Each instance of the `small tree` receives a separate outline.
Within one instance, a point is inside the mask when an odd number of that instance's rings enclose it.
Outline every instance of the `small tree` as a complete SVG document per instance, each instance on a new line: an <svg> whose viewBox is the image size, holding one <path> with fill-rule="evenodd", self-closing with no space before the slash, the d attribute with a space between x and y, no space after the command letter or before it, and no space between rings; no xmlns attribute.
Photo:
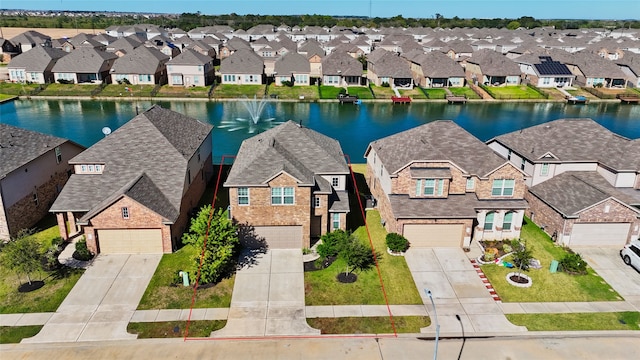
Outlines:
<svg viewBox="0 0 640 360"><path fill-rule="evenodd" d="M3 265L18 274L25 274L30 285L32 284L31 274L41 269L41 259L42 255L39 242L34 238L30 236L30 233L21 232L17 237L6 244L2 249L1 260Z"/></svg>
<svg viewBox="0 0 640 360"><path fill-rule="evenodd" d="M203 249L202 258L202 266L200 267L201 260L200 255L194 259L195 271L192 273L197 273L198 266L200 269L200 283L216 283L233 271L239 248L238 228L225 214L222 209L213 212L211 205L206 205L201 208L196 217L191 220L191 224L188 232L183 235L182 240L184 244L192 244L199 249Z"/></svg>
<svg viewBox="0 0 640 360"><path fill-rule="evenodd" d="M353 237L349 237L349 240L340 252L340 256L346 261L347 265L345 272L345 276L356 270L366 270L372 267L375 262L373 253L370 247L367 246L357 239Z"/></svg>
<svg viewBox="0 0 640 360"><path fill-rule="evenodd" d="M517 276L520 277L522 271L528 271L530 266L530 261L533 259L532 250L525 245L527 244L521 244L513 253L512 257L515 265L519 270Z"/></svg>

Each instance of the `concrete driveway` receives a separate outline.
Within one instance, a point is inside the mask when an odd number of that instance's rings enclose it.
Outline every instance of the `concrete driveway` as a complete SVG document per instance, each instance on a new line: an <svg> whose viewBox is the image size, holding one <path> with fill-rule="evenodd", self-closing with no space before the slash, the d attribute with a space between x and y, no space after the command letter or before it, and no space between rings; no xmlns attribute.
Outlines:
<svg viewBox="0 0 640 360"><path fill-rule="evenodd" d="M405 257L417 288L432 319L432 325L423 331L435 331L435 313L430 299L425 293L425 288L430 290L435 304L441 331L446 332L460 332L462 323L466 332L478 332L493 333L526 331L526 328L515 326L506 319L502 310L490 294L463 250L458 248L410 248ZM460 315L460 321L455 317Z"/></svg>
<svg viewBox="0 0 640 360"><path fill-rule="evenodd" d="M138 336L127 333L126 328L160 260L162 255L99 255L87 269L60 306L37 335L31 338L24 339L22 343L94 341L134 339Z"/></svg>
<svg viewBox="0 0 640 360"><path fill-rule="evenodd" d="M638 309L640 309L640 273L630 266L625 265L619 254L619 249L613 248L585 248L575 248L574 250L581 255L594 270L619 294L628 302L632 304Z"/></svg>

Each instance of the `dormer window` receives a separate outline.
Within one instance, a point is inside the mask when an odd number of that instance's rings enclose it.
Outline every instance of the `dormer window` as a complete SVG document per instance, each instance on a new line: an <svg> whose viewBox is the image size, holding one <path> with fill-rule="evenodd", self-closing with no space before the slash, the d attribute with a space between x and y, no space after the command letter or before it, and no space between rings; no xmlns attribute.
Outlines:
<svg viewBox="0 0 640 360"><path fill-rule="evenodd" d="M416 196L442 196L444 188L444 179L418 179L416 183Z"/></svg>

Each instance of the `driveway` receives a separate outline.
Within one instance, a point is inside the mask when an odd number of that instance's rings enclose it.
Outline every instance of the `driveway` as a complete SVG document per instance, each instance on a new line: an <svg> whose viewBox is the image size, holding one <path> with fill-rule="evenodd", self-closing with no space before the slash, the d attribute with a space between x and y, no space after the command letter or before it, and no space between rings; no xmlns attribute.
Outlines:
<svg viewBox="0 0 640 360"><path fill-rule="evenodd" d="M579 253L596 272L617 292L628 302L632 304L640 311L640 273L630 266L625 265L619 254L619 249L613 248L575 248L574 250Z"/></svg>
<svg viewBox="0 0 640 360"><path fill-rule="evenodd" d="M405 256L407 263L423 301L432 319L432 326L422 330L429 331L435 331L435 313L429 297L425 294L425 289L430 289L436 309L441 331L446 332L460 332L462 323L466 332L482 332L493 333L527 331L524 327L515 326L506 319L502 310L490 294L463 250L458 248L410 248ZM460 315L460 321L455 317Z"/></svg>
<svg viewBox="0 0 640 360"><path fill-rule="evenodd" d="M37 335L31 338L24 339L22 343L94 341L136 339L137 335L127 333L126 328L161 258L161 255L99 255L87 269L60 306Z"/></svg>

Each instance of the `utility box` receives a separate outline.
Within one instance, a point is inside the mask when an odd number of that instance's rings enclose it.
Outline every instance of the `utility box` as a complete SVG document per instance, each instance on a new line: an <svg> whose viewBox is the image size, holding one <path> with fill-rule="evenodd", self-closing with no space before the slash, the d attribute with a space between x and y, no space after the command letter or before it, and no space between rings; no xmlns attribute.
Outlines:
<svg viewBox="0 0 640 360"><path fill-rule="evenodd" d="M556 260L552 260L550 266L550 273L556 273L558 269L559 262Z"/></svg>

